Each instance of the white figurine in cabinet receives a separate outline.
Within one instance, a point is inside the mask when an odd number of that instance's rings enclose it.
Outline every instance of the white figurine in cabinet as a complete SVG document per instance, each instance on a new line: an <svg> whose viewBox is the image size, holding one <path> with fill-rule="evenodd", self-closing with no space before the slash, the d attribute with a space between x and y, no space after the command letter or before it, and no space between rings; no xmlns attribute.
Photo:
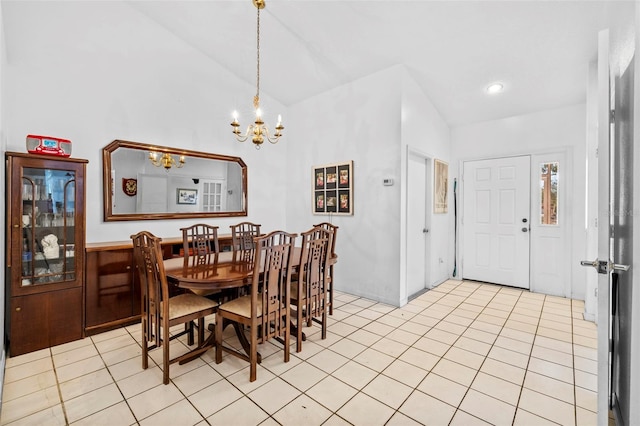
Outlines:
<svg viewBox="0 0 640 426"><path fill-rule="evenodd" d="M44 255L45 259L57 259L59 256L59 247L57 235L49 234L41 239L42 248Z"/></svg>

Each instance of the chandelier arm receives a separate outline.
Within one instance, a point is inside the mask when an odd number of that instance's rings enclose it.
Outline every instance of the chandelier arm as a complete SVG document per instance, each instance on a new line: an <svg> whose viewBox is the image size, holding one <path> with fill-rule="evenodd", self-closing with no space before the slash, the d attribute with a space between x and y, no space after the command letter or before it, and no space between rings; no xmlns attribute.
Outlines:
<svg viewBox="0 0 640 426"><path fill-rule="evenodd" d="M253 125L249 125L246 130L243 136L240 133L236 134L236 137L237 141L241 142L245 142L249 137L250 134L253 133Z"/></svg>
<svg viewBox="0 0 640 426"><path fill-rule="evenodd" d="M263 134L271 144L276 144L279 140L280 136L275 136L277 135L271 136L269 135L269 131L267 126L263 126Z"/></svg>

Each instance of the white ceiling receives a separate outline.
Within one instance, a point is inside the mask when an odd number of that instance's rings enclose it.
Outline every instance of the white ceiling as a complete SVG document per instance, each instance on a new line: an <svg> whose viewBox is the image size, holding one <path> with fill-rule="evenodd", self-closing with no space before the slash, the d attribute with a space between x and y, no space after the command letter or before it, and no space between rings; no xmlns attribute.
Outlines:
<svg viewBox="0 0 640 426"><path fill-rule="evenodd" d="M633 18L634 0L618 1L553 0L469 1L386 0L368 1L306 0L267 0L267 7L261 13L261 90L287 106L340 85L398 64L403 65L451 126L506 117L585 102L588 64L596 58L597 32L608 27L610 22ZM256 9L250 0L133 0L126 3L254 86L256 74ZM483 90L489 83L498 80L505 84L505 92L489 97Z"/></svg>

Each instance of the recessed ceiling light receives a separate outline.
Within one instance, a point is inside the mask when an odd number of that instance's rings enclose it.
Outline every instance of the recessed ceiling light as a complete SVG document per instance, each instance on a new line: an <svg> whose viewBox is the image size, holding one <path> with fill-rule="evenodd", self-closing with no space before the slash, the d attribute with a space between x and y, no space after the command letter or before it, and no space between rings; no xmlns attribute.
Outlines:
<svg viewBox="0 0 640 426"><path fill-rule="evenodd" d="M489 94L496 94L502 92L504 88L504 84L497 82L493 83L492 83L486 87L485 91Z"/></svg>

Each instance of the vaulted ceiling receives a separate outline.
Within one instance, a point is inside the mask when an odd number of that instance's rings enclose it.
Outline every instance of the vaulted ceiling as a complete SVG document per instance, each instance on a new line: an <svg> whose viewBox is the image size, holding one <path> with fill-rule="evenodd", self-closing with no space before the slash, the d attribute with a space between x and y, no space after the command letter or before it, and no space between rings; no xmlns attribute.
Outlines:
<svg viewBox="0 0 640 426"><path fill-rule="evenodd" d="M451 126L505 117L585 102L588 63L596 58L598 31L607 28L613 22L633 15L633 1L396 1L267 0L267 6L261 13L261 89L286 105L290 105L321 92L397 64L403 64ZM226 1L129 1L131 6L242 78L254 84L256 77L256 9L250 0ZM488 96L483 89L492 81L501 81L506 88L500 95Z"/></svg>
<svg viewBox="0 0 640 426"><path fill-rule="evenodd" d="M267 6L261 12L261 91L288 106L330 89L398 64L403 65L451 126L501 118L585 102L588 64L596 59L598 32L620 22L633 22L635 1L561 0L462 1L398 0L266 0ZM256 9L250 0L124 0L132 13L154 22L253 86L256 80ZM29 25L34 11L55 7L56 1L30 2L2 0L8 57L16 57L24 43L15 44L14 38L30 38ZM484 90L493 81L503 82L505 89L503 93L489 97ZM69 43L82 43L82 34L75 33ZM83 0L85 10L98 0ZM112 20L97 25L125 25ZM31 56L47 53L33 50Z"/></svg>

